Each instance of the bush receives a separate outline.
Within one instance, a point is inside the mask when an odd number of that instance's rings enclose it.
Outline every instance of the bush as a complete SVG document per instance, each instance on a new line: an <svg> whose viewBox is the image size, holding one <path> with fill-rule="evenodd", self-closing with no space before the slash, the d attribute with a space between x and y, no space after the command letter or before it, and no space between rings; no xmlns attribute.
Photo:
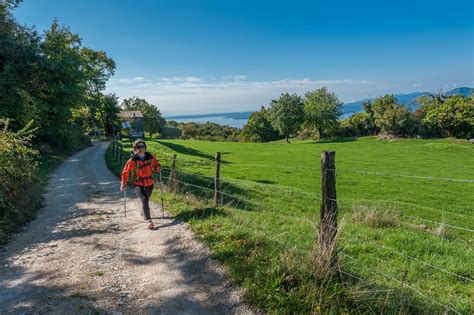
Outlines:
<svg viewBox="0 0 474 315"><path fill-rule="evenodd" d="M298 133L297 138L303 140L318 140L320 139L318 130L314 128L304 128Z"/></svg>
<svg viewBox="0 0 474 315"><path fill-rule="evenodd" d="M37 150L32 149L31 144L33 133L36 129L31 128L32 122L18 132L13 132L9 130L10 119L0 119L0 153L0 241L4 241L5 236L10 232L33 217L35 209L41 204L41 189L38 184L37 171L37 163L34 158L39 154Z"/></svg>
<svg viewBox="0 0 474 315"><path fill-rule="evenodd" d="M276 140L280 138L279 133L276 129L272 126L270 117L268 112L263 106L260 111L252 113L247 122L243 128L242 133L243 137L249 141L256 142L265 142L272 141Z"/></svg>
<svg viewBox="0 0 474 315"><path fill-rule="evenodd" d="M179 124L179 128L182 130L181 139L190 139L212 141L227 141L230 136L234 139L240 135L240 129L234 127L228 126L224 126L214 123L209 122L205 123L198 123L191 122Z"/></svg>
<svg viewBox="0 0 474 315"><path fill-rule="evenodd" d="M474 95L468 98L461 95L456 95L448 98L441 104L438 106L434 106L428 110L422 121L428 127L440 133L444 136L463 138L470 138L474 136Z"/></svg>
<svg viewBox="0 0 474 315"><path fill-rule="evenodd" d="M176 126L172 126L166 125L168 126L163 127L161 134L163 139L178 139L181 137L182 133L182 131L178 128Z"/></svg>

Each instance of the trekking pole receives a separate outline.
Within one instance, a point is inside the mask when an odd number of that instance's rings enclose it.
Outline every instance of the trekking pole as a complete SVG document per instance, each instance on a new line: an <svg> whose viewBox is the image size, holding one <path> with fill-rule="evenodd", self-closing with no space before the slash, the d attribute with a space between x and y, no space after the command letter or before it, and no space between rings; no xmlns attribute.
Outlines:
<svg viewBox="0 0 474 315"><path fill-rule="evenodd" d="M126 219L127 210L126 201L126 189L124 189L124 215Z"/></svg>
<svg viewBox="0 0 474 315"><path fill-rule="evenodd" d="M159 174L160 179L160 183L161 199L162 214L162 218L164 218L164 208L163 191L163 184L162 179L161 168Z"/></svg>

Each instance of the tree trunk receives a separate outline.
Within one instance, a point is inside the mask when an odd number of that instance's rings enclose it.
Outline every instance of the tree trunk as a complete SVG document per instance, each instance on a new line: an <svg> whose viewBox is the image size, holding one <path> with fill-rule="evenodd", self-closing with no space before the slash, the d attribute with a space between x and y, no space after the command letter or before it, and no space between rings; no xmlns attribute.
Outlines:
<svg viewBox="0 0 474 315"><path fill-rule="evenodd" d="M286 134L285 139L288 144L290 144L289 138L289 134Z"/></svg>

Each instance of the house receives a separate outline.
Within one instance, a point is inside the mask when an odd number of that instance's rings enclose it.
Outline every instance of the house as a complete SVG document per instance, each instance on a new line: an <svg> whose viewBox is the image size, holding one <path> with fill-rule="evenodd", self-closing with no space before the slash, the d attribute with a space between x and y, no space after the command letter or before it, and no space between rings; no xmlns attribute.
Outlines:
<svg viewBox="0 0 474 315"><path fill-rule="evenodd" d="M143 115L141 111L121 111L118 115L121 121L122 125L122 129L127 131L129 138L144 138L145 134L144 133L144 128Z"/></svg>

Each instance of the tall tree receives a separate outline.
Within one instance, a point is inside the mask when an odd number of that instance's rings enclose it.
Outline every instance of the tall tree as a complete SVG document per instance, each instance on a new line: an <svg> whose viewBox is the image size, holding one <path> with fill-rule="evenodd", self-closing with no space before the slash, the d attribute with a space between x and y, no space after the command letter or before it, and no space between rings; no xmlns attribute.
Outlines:
<svg viewBox="0 0 474 315"><path fill-rule="evenodd" d="M297 132L301 126L304 118L304 107L302 98L296 94L282 93L279 99L270 101L269 112L272 125L284 136L287 143L290 143L289 138Z"/></svg>
<svg viewBox="0 0 474 315"><path fill-rule="evenodd" d="M304 103L305 121L305 125L316 128L318 130L320 138L324 137L330 129L334 129L338 122L339 117L342 115L342 104L334 93L327 90L328 89L324 87L313 91L310 91L305 94Z"/></svg>
<svg viewBox="0 0 474 315"><path fill-rule="evenodd" d="M42 114L44 105L38 97L39 91L44 88L45 84L41 74L46 60L39 54L41 41L40 36L33 30L17 23L10 10L18 4L14 1L0 2L0 116L10 118L10 127L13 130L18 130L32 119L38 121Z"/></svg>
<svg viewBox="0 0 474 315"><path fill-rule="evenodd" d="M107 112L104 110L110 105L103 102L107 100L111 101L101 92L105 90L107 81L114 73L116 65L113 59L109 58L104 51L96 51L86 47L81 49L81 56L83 60L83 66L82 68L86 81L85 87L87 92L87 101L84 103L89 107L91 115L92 123L96 126L101 126L106 134L110 134L112 128L99 119L106 117Z"/></svg>

